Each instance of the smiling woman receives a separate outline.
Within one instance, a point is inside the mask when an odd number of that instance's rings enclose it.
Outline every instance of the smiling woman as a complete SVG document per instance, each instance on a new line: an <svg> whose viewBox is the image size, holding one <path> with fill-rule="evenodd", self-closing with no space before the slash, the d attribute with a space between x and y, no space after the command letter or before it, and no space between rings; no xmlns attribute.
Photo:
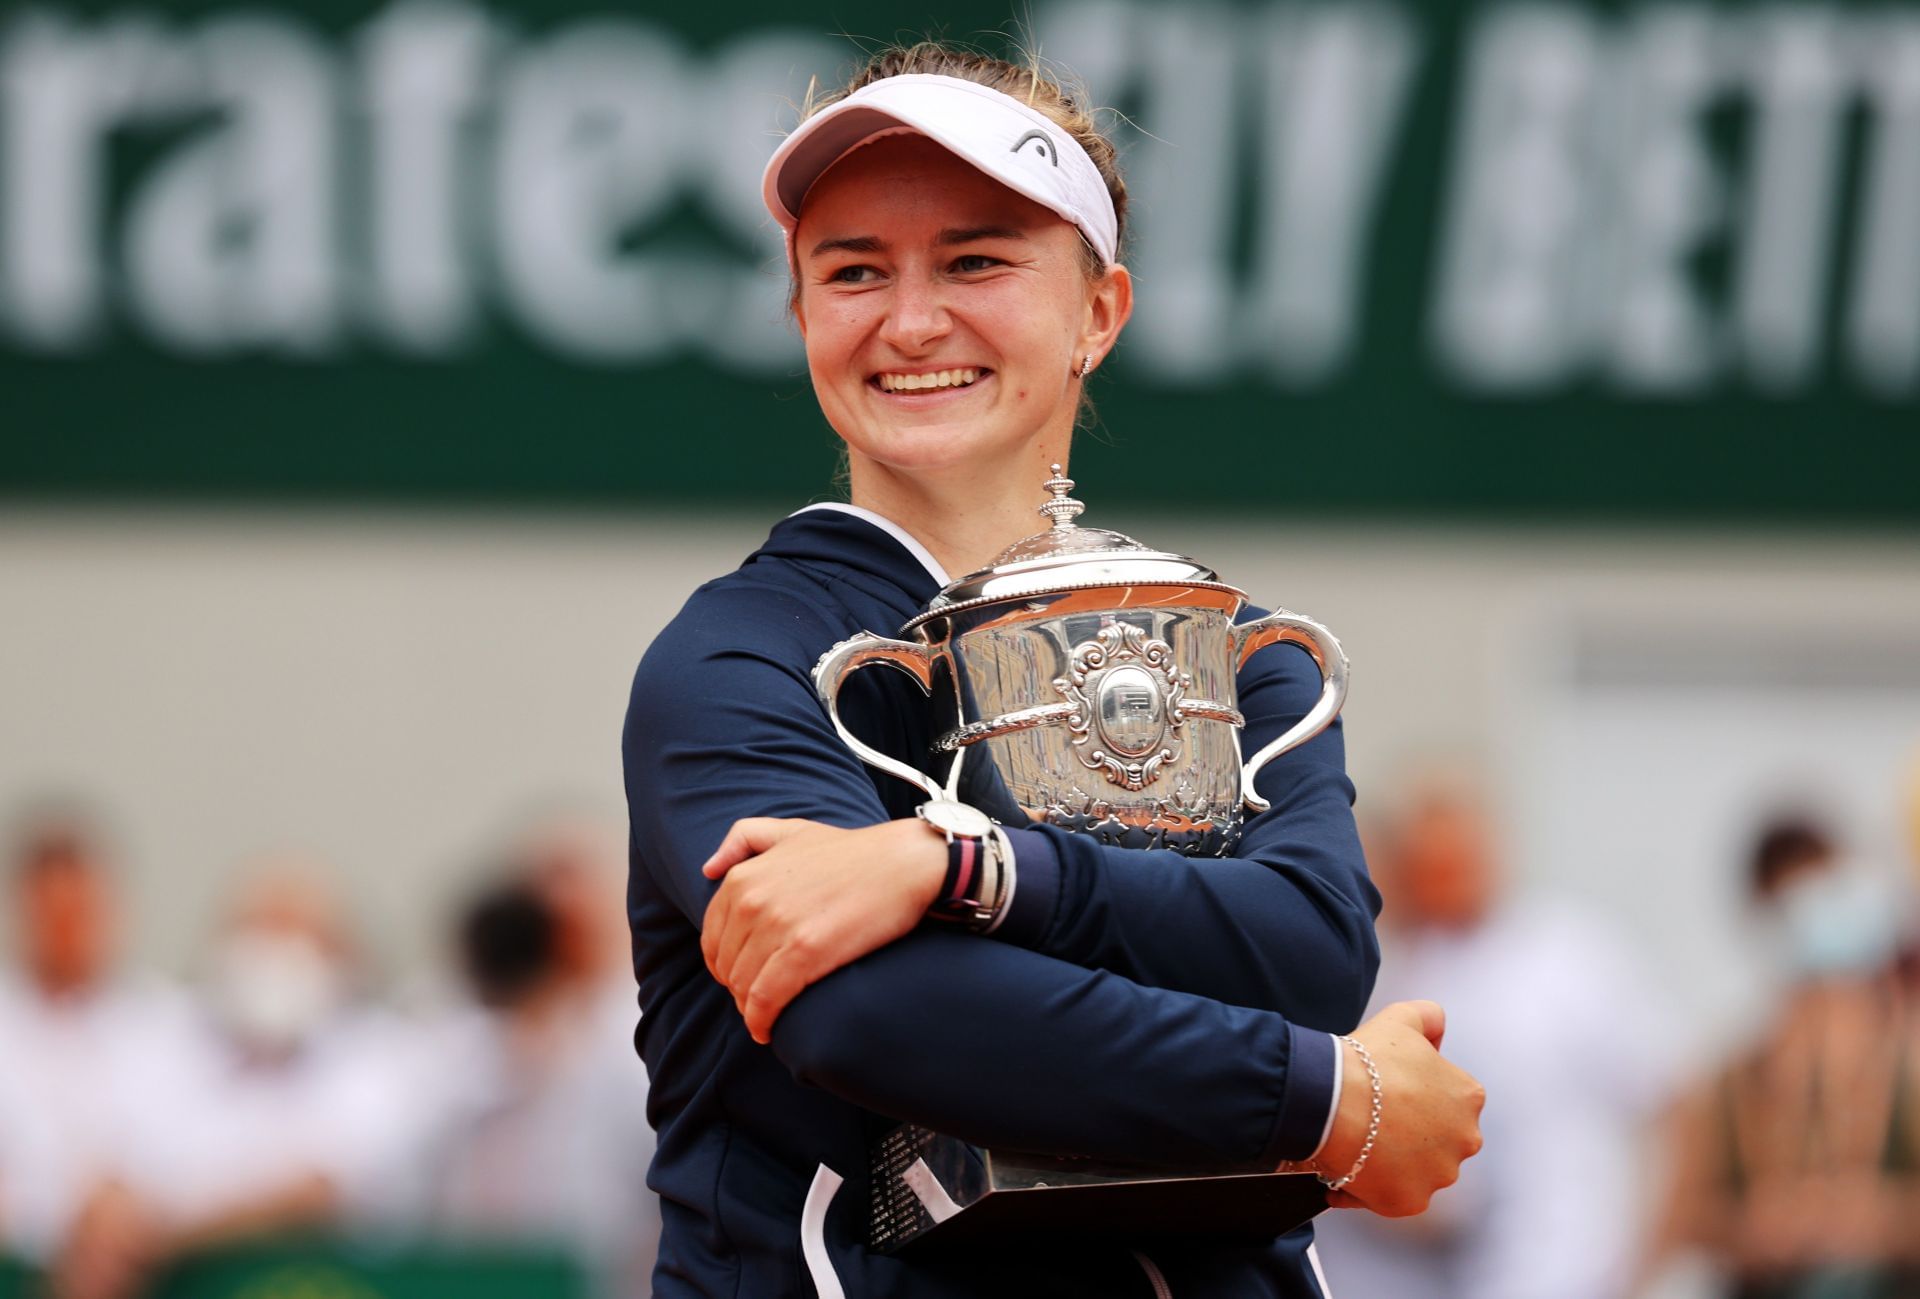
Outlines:
<svg viewBox="0 0 1920 1299"><path fill-rule="evenodd" d="M853 498L894 519L920 516L957 491L978 503L1018 507L1053 462L1066 463L1075 418L1086 406L1086 380L1109 352L1132 310L1132 278L1118 260L1128 196L1111 146L1082 102L1034 70L931 43L877 55L842 92L810 106L805 122L778 150L767 171L764 198L786 233L794 288L790 300L822 411L845 442ZM997 551L968 537L934 536L931 549L957 572ZM1013 521L995 509L994 536L1025 535L1030 514ZM915 474L945 469L944 482L914 483Z"/></svg>
<svg viewBox="0 0 1920 1299"><path fill-rule="evenodd" d="M1035 70L930 44L884 53L784 141L765 172L764 198L789 240L793 310L820 409L846 445L852 501L789 515L740 569L700 589L646 654L636 675L623 742L633 835L629 903L659 1152L649 1176L664 1205L657 1295L984 1296L1322 1296L1306 1228L1274 1241L1032 1243L961 1255L893 1255L869 1248L868 1146L893 1118L913 1121L985 1145L1187 1170L1268 1171L1290 1160L1340 1177L1330 1203L1416 1213L1477 1145L1478 1087L1438 1056L1439 1008L1418 1002L1388 1009L1346 1038L1367 1068L1345 1068L1337 1033L1354 1029L1373 982L1376 902L1356 836L1338 726L1262 769L1270 809L1249 820L1232 858L1196 861L1169 849L1116 848L1050 826L1000 827L969 805L916 803L904 783L871 777L836 735L808 675L824 653L862 628L900 626L948 584L1034 532L1049 465L1065 465L1087 378L1114 347L1132 309L1132 280L1119 259L1126 190L1088 111ZM863 674L838 697L846 725L901 763L929 753L936 721L916 685L900 674ZM1239 674L1250 744L1293 725L1319 698L1320 676L1304 655L1264 655Z"/></svg>
<svg viewBox="0 0 1920 1299"><path fill-rule="evenodd" d="M1083 237L1070 224L922 135L894 135L856 147L815 182L793 231L798 294L794 309L821 411L846 443L854 498L896 520L920 518L978 502L1001 502L1019 513L1019 536L1031 530L1034 485L1046 477L1046 465L1065 461L1085 377L1111 349L1131 309L1131 283L1124 266L1114 265L1092 280L1082 272ZM934 532L928 546L953 572L979 566L998 548Z"/></svg>

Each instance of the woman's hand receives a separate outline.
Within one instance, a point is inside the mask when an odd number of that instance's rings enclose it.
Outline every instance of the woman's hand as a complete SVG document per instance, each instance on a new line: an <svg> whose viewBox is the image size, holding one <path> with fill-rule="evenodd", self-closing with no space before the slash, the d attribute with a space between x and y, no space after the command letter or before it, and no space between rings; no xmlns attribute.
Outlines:
<svg viewBox="0 0 1920 1299"><path fill-rule="evenodd" d="M1330 1206L1365 1208L1384 1216L1399 1217L1423 1212L1435 1192L1458 1179L1460 1164L1482 1148L1478 1120L1486 1096L1481 1085L1438 1053L1445 1026L1444 1011L1432 1001L1392 1003L1353 1033L1372 1055L1382 1083L1382 1117L1375 1145L1361 1174L1343 1190L1329 1195ZM1328 1178L1340 1178L1350 1170L1366 1138L1372 1103L1371 1081L1362 1062L1351 1053L1344 1064L1342 1093L1328 1143L1313 1166Z"/></svg>
<svg viewBox="0 0 1920 1299"><path fill-rule="evenodd" d="M702 949L709 971L732 992L752 1038L766 1044L777 1017L806 986L913 930L937 896L946 873L946 849L939 836L914 818L849 831L801 819L749 818L736 822L702 872L724 881L703 916Z"/></svg>

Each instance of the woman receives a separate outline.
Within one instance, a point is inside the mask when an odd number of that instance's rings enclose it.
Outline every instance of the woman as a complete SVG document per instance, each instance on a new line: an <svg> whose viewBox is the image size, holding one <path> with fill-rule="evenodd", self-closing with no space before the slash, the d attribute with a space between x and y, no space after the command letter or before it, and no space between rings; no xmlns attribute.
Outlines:
<svg viewBox="0 0 1920 1299"><path fill-rule="evenodd" d="M1722 1267L1731 1299L1915 1299L1920 1284L1920 1023L1897 969L1902 901L1872 870L1847 861L1831 833L1818 823L1793 817L1770 824L1758 835L1749 862L1750 899L1774 930L1785 985L1762 1030L1674 1109L1665 1204L1644 1271L1653 1277L1674 1251L1690 1246L1705 1250Z"/></svg>
<svg viewBox="0 0 1920 1299"><path fill-rule="evenodd" d="M1195 862L1171 852L1114 849L1046 827L1000 836L1017 887L986 928L926 922L947 878L948 842L916 816L913 790L863 767L833 733L808 677L821 652L860 629L899 627L947 582L1034 531L1048 464L1065 462L1086 378L1113 348L1131 310L1131 280L1117 258L1126 198L1111 146L1058 86L1024 68L928 44L882 54L784 143L766 173L769 205L789 236L794 310L821 410L845 443L853 504L806 509L782 522L739 570L703 587L648 651L635 680L624 741L633 840L630 908L659 1152L649 1178L664 1200L658 1295L1318 1295L1307 1230L1268 1245L1006 1249L949 1257L884 1256L866 1250L868 1144L901 1118L988 1144L1194 1169L1260 1168L1309 1159L1335 1181L1362 1165L1332 1202L1415 1213L1477 1145L1478 1087L1438 1057L1439 1008L1420 1003L1392 1008L1340 1044L1365 1004L1376 962L1372 910L1336 729L1268 766L1260 785L1274 810L1251 820L1234 859ZM841 715L870 742L910 761L931 742L925 698L895 673L861 673L842 692ZM1306 711L1320 686L1307 658L1270 653L1240 675L1246 745L1263 745Z"/></svg>

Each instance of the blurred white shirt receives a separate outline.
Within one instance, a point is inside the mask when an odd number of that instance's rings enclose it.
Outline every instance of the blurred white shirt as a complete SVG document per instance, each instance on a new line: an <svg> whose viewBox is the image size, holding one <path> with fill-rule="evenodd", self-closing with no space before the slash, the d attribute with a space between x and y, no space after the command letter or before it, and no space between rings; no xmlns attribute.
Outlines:
<svg viewBox="0 0 1920 1299"><path fill-rule="evenodd" d="M405 1113L396 1099L406 1080L402 1028L385 1012L350 1010L337 1013L290 1054L262 1058L248 1054L209 1014L194 1015L184 1049L147 1068L117 1099L121 1132L120 1174L129 1185L170 1216L192 1219L220 1213L316 1174L329 1180L342 1198L342 1225L349 1228L381 1214L386 1181L409 1150Z"/></svg>
<svg viewBox="0 0 1920 1299"><path fill-rule="evenodd" d="M158 983L115 984L75 997L49 999L17 979L0 980L0 1206L0 1246L34 1260L45 1260L63 1239L74 1215L97 1182L118 1172L124 1134L124 1102L146 1079L167 1074L190 1048L191 1005L180 991Z"/></svg>
<svg viewBox="0 0 1920 1299"><path fill-rule="evenodd" d="M1642 1161L1648 1124L1677 1081L1678 1054L1667 1008L1624 944L1596 921L1564 906L1515 903L1467 934L1383 932L1383 963L1374 1006L1416 997L1438 1001L1448 1014L1443 1053L1484 1083L1488 1098L1482 1121L1485 1149L1463 1166L1461 1182L1437 1195L1426 1215L1392 1221L1358 1211L1330 1212L1317 1221L1316 1234L1332 1293L1343 1299L1614 1299L1625 1291L1645 1216L1641 1204L1658 1189Z"/></svg>
<svg viewBox="0 0 1920 1299"><path fill-rule="evenodd" d="M647 1295L660 1231L659 1201L644 1183L654 1150L654 1134L646 1118L647 1075L631 1041L637 1014L631 988L617 984L591 1007L559 1019L534 1049L511 1037L506 1018L471 1007L449 1015L434 1035L422 1097L432 1111L421 1212L430 1231L457 1239L530 1240L571 1245L591 1265L603 1295Z"/></svg>

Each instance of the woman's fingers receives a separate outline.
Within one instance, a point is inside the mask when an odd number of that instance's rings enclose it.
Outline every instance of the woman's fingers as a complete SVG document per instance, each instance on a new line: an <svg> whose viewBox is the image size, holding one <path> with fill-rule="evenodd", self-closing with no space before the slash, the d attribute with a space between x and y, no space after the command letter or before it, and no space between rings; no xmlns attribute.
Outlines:
<svg viewBox="0 0 1920 1299"><path fill-rule="evenodd" d="M741 947L753 932L752 920L745 915L739 890L723 887L709 906L708 920L702 931L702 948L709 970L718 982L730 987L732 974ZM723 907L724 911L719 915L713 914Z"/></svg>
<svg viewBox="0 0 1920 1299"><path fill-rule="evenodd" d="M744 1018L747 1013L748 994L764 968L793 941L790 931L772 924L752 924L744 918L734 928L737 934L730 953L723 955L721 968L715 970L715 975L733 994L737 1008Z"/></svg>
<svg viewBox="0 0 1920 1299"><path fill-rule="evenodd" d="M831 971L818 968L820 963L805 946L789 945L774 953L756 972L750 987L740 1006L747 1030L757 1043L768 1044L774 1023L787 1006L816 979Z"/></svg>
<svg viewBox="0 0 1920 1299"><path fill-rule="evenodd" d="M734 823L714 853L702 866L702 874L711 879L719 879L736 865L767 850L792 835L817 824L804 818L745 818Z"/></svg>
<svg viewBox="0 0 1920 1299"><path fill-rule="evenodd" d="M1370 1051L1380 1076L1381 1116L1376 1143L1363 1170L1346 1189L1347 1196L1383 1216L1404 1216L1424 1211L1434 1193L1458 1180L1461 1163L1481 1149L1478 1119L1486 1096L1478 1082L1440 1055L1434 1044L1444 1031L1444 1014L1432 1002L1404 1002L1388 1006L1353 1034ZM1369 1125L1373 1101L1371 1080L1357 1061L1348 1063L1335 1123L1335 1134L1321 1160L1330 1176L1341 1176L1353 1165Z"/></svg>
<svg viewBox="0 0 1920 1299"><path fill-rule="evenodd" d="M701 871L709 878L720 879L735 867L766 852L795 835L819 826L816 822L798 818L746 818L736 822ZM730 888L724 883L715 893L702 917L701 950L709 971L723 984L730 983L727 974L735 960L738 947L751 927L752 917L738 917L734 914L740 895L738 888Z"/></svg>
<svg viewBox="0 0 1920 1299"><path fill-rule="evenodd" d="M1437 1003L1429 1000L1411 1000L1390 1004L1379 1012L1379 1018L1391 1018L1403 1023L1420 1033L1436 1049L1441 1047L1444 1036L1446 1021L1444 1009Z"/></svg>
<svg viewBox="0 0 1920 1299"><path fill-rule="evenodd" d="M710 900L702 919L701 934L701 946L703 957L709 970L722 982L717 966L717 958L728 935L735 892L723 885Z"/></svg>

